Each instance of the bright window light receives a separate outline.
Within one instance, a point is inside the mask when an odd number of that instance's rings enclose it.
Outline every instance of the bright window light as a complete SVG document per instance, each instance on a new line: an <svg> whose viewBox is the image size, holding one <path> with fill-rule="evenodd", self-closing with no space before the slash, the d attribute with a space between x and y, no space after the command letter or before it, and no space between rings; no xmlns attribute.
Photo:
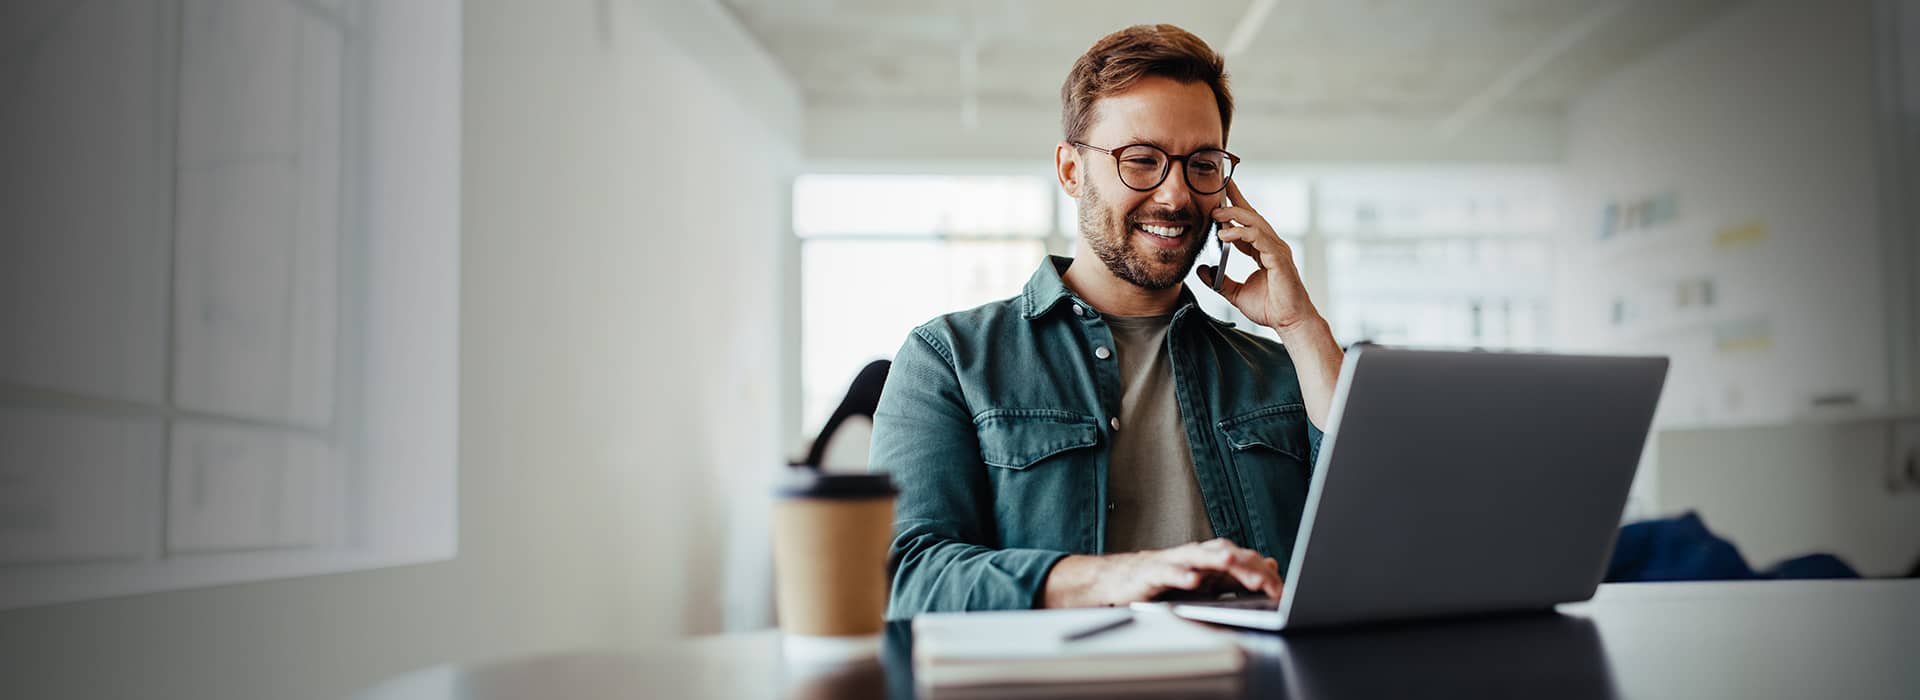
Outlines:
<svg viewBox="0 0 1920 700"><path fill-rule="evenodd" d="M822 236L916 236L962 234L1045 237L1053 211L1049 193L1058 188L1049 180L1035 176L1001 176L813 174L800 176L795 183L794 224L796 233L803 238Z"/></svg>

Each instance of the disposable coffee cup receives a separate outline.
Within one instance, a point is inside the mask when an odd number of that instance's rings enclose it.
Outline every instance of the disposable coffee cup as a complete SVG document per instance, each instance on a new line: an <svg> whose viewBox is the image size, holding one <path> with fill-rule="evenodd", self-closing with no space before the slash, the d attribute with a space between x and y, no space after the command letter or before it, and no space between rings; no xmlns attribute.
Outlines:
<svg viewBox="0 0 1920 700"><path fill-rule="evenodd" d="M772 520L778 616L788 659L808 664L871 658L878 652L888 591L886 557L891 536L896 489L886 474L827 474L809 469L797 469L778 487Z"/></svg>

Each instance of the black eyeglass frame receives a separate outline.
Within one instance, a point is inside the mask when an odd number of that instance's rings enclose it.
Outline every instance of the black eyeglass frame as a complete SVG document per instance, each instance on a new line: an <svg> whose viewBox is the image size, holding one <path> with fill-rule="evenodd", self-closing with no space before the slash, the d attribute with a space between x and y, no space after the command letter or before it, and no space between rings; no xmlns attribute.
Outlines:
<svg viewBox="0 0 1920 700"><path fill-rule="evenodd" d="M1184 155L1174 155L1156 145L1149 143L1131 143L1111 149L1106 149L1073 140L1072 145L1106 154L1114 160L1116 173L1123 185L1135 191L1151 192L1166 182L1175 161L1179 161L1188 187L1196 194L1211 195L1225 190L1229 181L1241 162L1241 158L1223 149L1215 148L1206 148ZM1166 156L1161 172L1153 185L1146 187L1136 187L1126 181L1117 152L1136 147L1145 147L1153 149ZM1212 151L1219 152L1229 158L1229 167L1219 188L1208 191L1203 191L1193 187L1190 169L1190 158L1195 155Z"/></svg>

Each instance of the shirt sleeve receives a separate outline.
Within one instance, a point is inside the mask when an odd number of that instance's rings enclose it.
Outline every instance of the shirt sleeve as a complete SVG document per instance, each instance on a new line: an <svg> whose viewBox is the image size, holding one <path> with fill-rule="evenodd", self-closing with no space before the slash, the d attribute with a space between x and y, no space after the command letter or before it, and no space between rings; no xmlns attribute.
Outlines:
<svg viewBox="0 0 1920 700"><path fill-rule="evenodd" d="M888 563L891 585L887 619L908 619L922 612L1022 609L1036 607L1050 569L1067 553L1047 550L998 548L991 489L980 454L979 440L958 379L951 351L926 329L916 329L897 353L875 413L871 460L872 469L889 473L900 490Z"/></svg>

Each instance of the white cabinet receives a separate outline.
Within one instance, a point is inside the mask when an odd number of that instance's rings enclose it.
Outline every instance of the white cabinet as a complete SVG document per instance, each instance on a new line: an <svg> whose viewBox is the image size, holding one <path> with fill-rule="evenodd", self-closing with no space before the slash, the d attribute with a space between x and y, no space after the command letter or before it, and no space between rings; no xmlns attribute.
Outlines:
<svg viewBox="0 0 1920 700"><path fill-rule="evenodd" d="M164 443L161 421L153 419L90 415L61 411L0 407L0 566L135 560L152 555L156 544L155 527L159 512L160 467Z"/></svg>
<svg viewBox="0 0 1920 700"><path fill-rule="evenodd" d="M169 245L166 221L171 217L172 125L169 67L163 60L169 42L159 28L172 19L163 4L143 2L80 3L63 12L64 3L41 0L14 7L23 26L9 26L3 36L28 36L31 29L44 29L45 37L30 53L8 46L1 56L0 163L0 259L0 382L129 401L162 401L166 378Z"/></svg>
<svg viewBox="0 0 1920 700"><path fill-rule="evenodd" d="M0 608L435 560L454 552L458 286L459 4L454 0L389 3L358 0L111 0L84 3L26 0L0 34L0 73L10 80L0 127L0 297Z"/></svg>
<svg viewBox="0 0 1920 700"><path fill-rule="evenodd" d="M182 65L175 258L175 403L192 409L323 428L330 421L337 322L341 139L341 29L286 2L233 2L193 0L186 3Z"/></svg>
<svg viewBox="0 0 1920 700"><path fill-rule="evenodd" d="M322 544L323 514L336 512L329 485L341 471L328 442L308 435L181 421L173 427L168 471L166 551L169 555L254 549L307 547Z"/></svg>

